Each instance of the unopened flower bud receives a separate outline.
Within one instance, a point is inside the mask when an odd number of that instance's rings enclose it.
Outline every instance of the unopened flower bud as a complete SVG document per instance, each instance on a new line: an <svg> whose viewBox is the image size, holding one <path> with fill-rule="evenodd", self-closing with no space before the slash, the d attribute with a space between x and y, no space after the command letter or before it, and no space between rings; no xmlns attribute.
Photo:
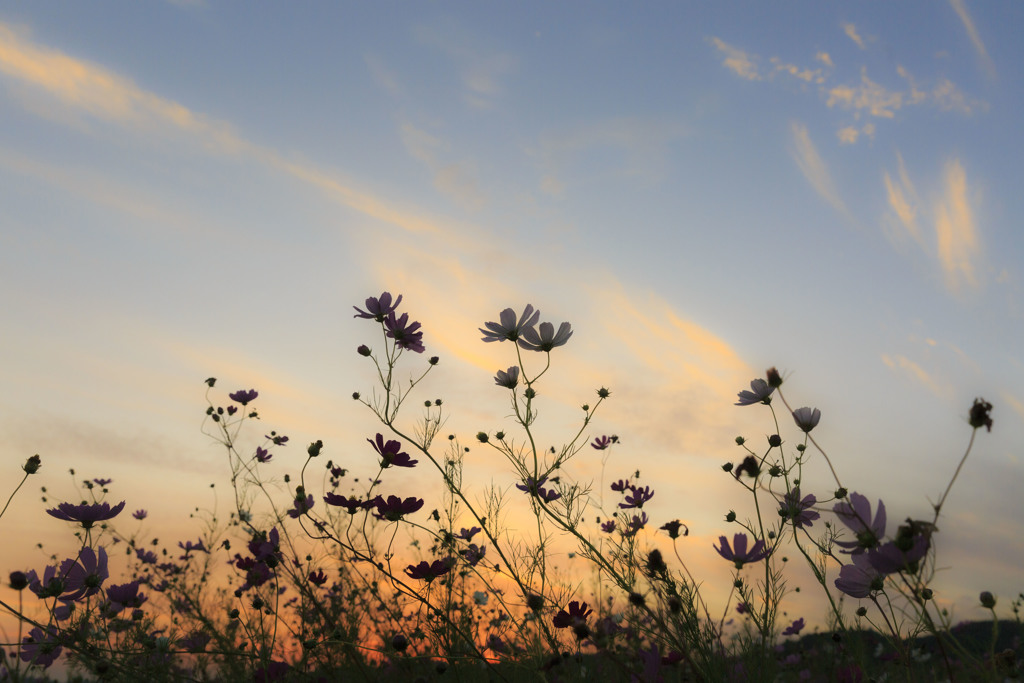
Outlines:
<svg viewBox="0 0 1024 683"><path fill-rule="evenodd" d="M489 437L487 433L483 432L479 432L476 436L477 439L482 443L487 443L489 439Z"/></svg>
<svg viewBox="0 0 1024 683"><path fill-rule="evenodd" d="M837 499L843 499L847 497L848 493L847 489L844 487L839 487L835 492L834 497Z"/></svg>
<svg viewBox="0 0 1024 683"><path fill-rule="evenodd" d="M996 599L992 593L988 591L982 591L979 597L980 602L982 606L988 609L993 609L996 603Z"/></svg>
<svg viewBox="0 0 1024 683"><path fill-rule="evenodd" d="M863 617L866 616L867 612L866 608L862 606L863 607L859 607L856 611L856 615L859 617Z"/></svg>
<svg viewBox="0 0 1024 683"><path fill-rule="evenodd" d="M771 477L776 477L781 476L782 472L782 468L778 465L774 465L770 467L768 472Z"/></svg>
<svg viewBox="0 0 1024 683"><path fill-rule="evenodd" d="M736 444L740 446L741 446L745 443L745 439L741 436L737 436L735 440Z"/></svg>
<svg viewBox="0 0 1024 683"><path fill-rule="evenodd" d="M536 397L536 391L531 387L527 388L524 392L524 396L528 399L532 399Z"/></svg>
<svg viewBox="0 0 1024 683"><path fill-rule="evenodd" d="M602 399L610 397L610 390L604 387L602 387L596 391L598 395Z"/></svg>
<svg viewBox="0 0 1024 683"><path fill-rule="evenodd" d="M352 394L352 398L355 400L359 400L360 396L359 392L355 392Z"/></svg>
<svg viewBox="0 0 1024 683"><path fill-rule="evenodd" d="M727 473L732 471L734 467L732 463L726 462L722 467L723 471Z"/></svg>
<svg viewBox="0 0 1024 683"><path fill-rule="evenodd" d="M768 437L768 441L770 446L774 448L781 446L782 442L781 438L778 434L774 434Z"/></svg>
<svg viewBox="0 0 1024 683"><path fill-rule="evenodd" d="M392 647L397 651L401 652L405 651L409 644L407 638L402 634L396 634L392 639Z"/></svg>
<svg viewBox="0 0 1024 683"><path fill-rule="evenodd" d="M18 591L24 590L29 584L28 577L25 572L15 571L9 575L9 584L11 589Z"/></svg>
<svg viewBox="0 0 1024 683"><path fill-rule="evenodd" d="M23 470L29 475L37 473L41 465L41 460L40 455L36 454L29 457L23 466Z"/></svg>
<svg viewBox="0 0 1024 683"><path fill-rule="evenodd" d="M315 442L311 443L307 450L309 457L318 457L320 454L323 447L323 443L322 440L318 440Z"/></svg>
<svg viewBox="0 0 1024 683"><path fill-rule="evenodd" d="M432 366L438 365L439 361L439 357L437 356L433 356L428 359L428 363Z"/></svg>
<svg viewBox="0 0 1024 683"><path fill-rule="evenodd" d="M736 514L735 512L730 510L727 514L725 518L725 521L730 523L735 521L736 519Z"/></svg>

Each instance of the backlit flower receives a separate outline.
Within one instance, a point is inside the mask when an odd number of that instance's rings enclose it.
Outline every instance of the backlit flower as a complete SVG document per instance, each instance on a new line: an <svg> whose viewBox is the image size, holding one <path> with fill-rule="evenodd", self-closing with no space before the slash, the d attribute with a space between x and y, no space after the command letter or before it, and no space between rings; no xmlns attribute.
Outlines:
<svg viewBox="0 0 1024 683"><path fill-rule="evenodd" d="M396 440L389 440L385 442L382 434L378 433L374 440L367 439L381 458L380 467L387 468L392 466L401 467L414 467L418 462L418 460L412 460L408 453L401 452L401 443Z"/></svg>
<svg viewBox="0 0 1024 683"><path fill-rule="evenodd" d="M635 487L631 487L631 493L625 495L625 502L617 504L619 508L624 509L641 508L645 503L653 498L654 492L650 490L649 485L643 488Z"/></svg>
<svg viewBox="0 0 1024 683"><path fill-rule="evenodd" d="M547 502L551 502L561 497L561 494L556 491L542 488L542 485L547 481L546 477L542 478L536 482L533 477L527 477L526 481L522 484L516 484L516 488L520 490L528 493L533 496L543 499Z"/></svg>
<svg viewBox="0 0 1024 683"><path fill-rule="evenodd" d="M804 432L810 432L819 422L821 414L818 408L801 407L794 411L792 414L797 425Z"/></svg>
<svg viewBox="0 0 1024 683"><path fill-rule="evenodd" d="M585 624L586 620L593 611L585 602L571 601L566 609L560 610L552 620L552 624L558 629L576 626L579 624Z"/></svg>
<svg viewBox="0 0 1024 683"><path fill-rule="evenodd" d="M62 520L80 523L86 529L91 528L95 522L108 520L118 515L124 508L126 502L122 502L112 508L108 503L100 503L73 505L69 503L60 503L56 509L46 510L49 515Z"/></svg>
<svg viewBox="0 0 1024 683"><path fill-rule="evenodd" d="M507 340L518 341L524 330L533 328L540 316L540 312L536 310L528 303L517 323L515 311L510 308L504 309L499 316L500 322L488 322L484 324L487 329L478 328L485 336L481 339L485 342L503 341Z"/></svg>
<svg viewBox="0 0 1024 683"><path fill-rule="evenodd" d="M60 569L60 575L64 577L66 594L60 598L65 601L76 601L98 592L102 584L109 576L107 561L107 555L104 548L100 548L98 555L91 547L86 547L81 550L77 559L67 559L62 562Z"/></svg>
<svg viewBox="0 0 1024 683"><path fill-rule="evenodd" d="M724 558L734 563L738 570L745 564L759 561L766 558L772 551L766 547L764 540L759 540L748 550L748 541L746 533L738 533L734 535L732 547L725 536L720 537L720 546L714 546L717 552Z"/></svg>
<svg viewBox="0 0 1024 683"><path fill-rule="evenodd" d="M795 488L785 495L780 513L785 519L792 520L795 526L800 527L811 526L813 521L820 518L820 514L810 508L817 502L814 494L809 494L801 499L799 487Z"/></svg>
<svg viewBox="0 0 1024 683"><path fill-rule="evenodd" d="M768 382L763 379L756 379L750 382L751 391L741 391L738 395L739 400L735 405L742 406L751 405L759 403L766 403L770 400L770 396L774 391L774 387L770 386Z"/></svg>
<svg viewBox="0 0 1024 683"><path fill-rule="evenodd" d="M556 334L553 324L549 322L539 324L539 332L532 327L525 328L522 332L522 338L518 341L519 347L530 350L549 352L554 348L566 344L573 333L570 323L562 322Z"/></svg>
<svg viewBox="0 0 1024 683"><path fill-rule="evenodd" d="M505 371L498 370L495 379L495 384L502 387L513 389L517 386L519 377L520 369L518 366L514 366Z"/></svg>
<svg viewBox="0 0 1024 683"><path fill-rule="evenodd" d="M450 572L454 561L450 558L445 558L428 564L425 560L416 565L410 565L405 568L405 572L410 578L430 582L439 577Z"/></svg>
<svg viewBox="0 0 1024 683"><path fill-rule="evenodd" d="M595 449L600 450L604 450L608 448L611 444L611 439L607 436L602 436L595 439L590 445Z"/></svg>
<svg viewBox="0 0 1024 683"><path fill-rule="evenodd" d="M253 389L248 390L240 390L229 394L229 398L244 406L258 397L258 392Z"/></svg>
<svg viewBox="0 0 1024 683"><path fill-rule="evenodd" d="M423 507L425 501L412 497L402 499L397 496L391 495L385 500L383 497L378 495L374 500L374 504L377 509L377 517L391 521L399 521L406 515L417 511Z"/></svg>
<svg viewBox="0 0 1024 683"><path fill-rule="evenodd" d="M409 318L407 312L397 319L393 311L384 320L387 337L394 339L397 347L423 354L425 348L422 342L423 332L418 330L421 326L419 322L409 323Z"/></svg>
<svg viewBox="0 0 1024 683"><path fill-rule="evenodd" d="M388 292L383 292L379 299L376 297L371 297L365 300L366 312L357 307L353 307L358 313L353 317L368 319L372 319L378 322L384 322L385 318L396 310L402 299L402 295L399 295L392 304L392 295Z"/></svg>
<svg viewBox="0 0 1024 683"><path fill-rule="evenodd" d="M866 497L858 493L850 493L849 497L850 503L842 502L835 504L832 510L842 522L855 533L857 537L855 541L836 541L836 545L840 546L846 552L857 555L878 546L885 535L886 523L886 513L884 503L879 499L876 514L872 521L870 503Z"/></svg>
<svg viewBox="0 0 1024 683"><path fill-rule="evenodd" d="M840 569L840 575L834 582L837 589L852 597L859 598L866 598L873 592L880 590L884 587L884 580L881 574L873 567L865 554L854 554L851 558L853 564L845 565Z"/></svg>

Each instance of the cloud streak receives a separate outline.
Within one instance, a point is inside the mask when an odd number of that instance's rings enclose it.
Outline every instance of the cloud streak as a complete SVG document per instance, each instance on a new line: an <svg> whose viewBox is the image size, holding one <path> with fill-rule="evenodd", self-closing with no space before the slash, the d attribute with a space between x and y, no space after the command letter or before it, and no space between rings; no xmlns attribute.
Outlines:
<svg viewBox="0 0 1024 683"><path fill-rule="evenodd" d="M983 69L988 77L992 79L996 79L996 71L994 63L991 59L969 12L968 11L964 0L950 0L950 4L960 20L969 38L977 53Z"/></svg>
<svg viewBox="0 0 1024 683"><path fill-rule="evenodd" d="M805 177L820 197L824 199L840 213L852 220L852 216L840 195L827 166L810 139L806 126L794 121L791 125L791 130L793 141L793 157Z"/></svg>

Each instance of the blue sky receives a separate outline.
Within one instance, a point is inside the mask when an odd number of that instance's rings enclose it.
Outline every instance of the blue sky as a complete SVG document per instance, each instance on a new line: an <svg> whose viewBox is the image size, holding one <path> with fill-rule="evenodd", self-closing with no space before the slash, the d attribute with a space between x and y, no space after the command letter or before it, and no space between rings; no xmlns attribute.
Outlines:
<svg viewBox="0 0 1024 683"><path fill-rule="evenodd" d="M887 501L891 520L925 516L948 482L969 435L965 413L977 395L994 403L995 430L979 440L939 523L943 597L969 619L977 592L1019 593L1024 428L1021 193L1021 4L956 2L887 4L789 3L784 10L758 3L517 3L316 3L250 6L208 2L0 5L0 277L5 318L2 423L8 466L40 452L45 486L73 495L63 470L115 479L114 494L153 511L151 525L178 524L194 507L212 505L208 483L224 477L224 459L199 431L204 378L217 375L226 388L257 387L265 419L300 444L322 437L335 460L369 457L363 440L376 431L348 397L373 379L354 347L376 341L349 308L384 290L405 294L404 308L424 325L427 350L443 360L424 392L451 408L447 428L465 437L508 426L506 400L490 377L513 362L508 349L480 343L477 328L506 307L537 306L548 320L573 322L575 337L555 354L540 427L560 444L599 385L613 390L592 431L621 435L605 479L616 479L639 467L659 491L650 508L654 520L685 519L695 534L689 552L710 577L725 571L710 547L729 508L750 515L749 502L719 466L738 457L734 436L761 439L772 427L763 409L733 407L736 393L772 364L787 372L790 401L822 408L819 432L847 487ZM501 464L476 448L467 464L479 482L513 483ZM23 516L0 524L57 541L66 530L38 520L27 498ZM600 477L597 456L581 455L575 472L582 479ZM832 486L820 459L807 477L824 495ZM298 448L278 473L297 470Z"/></svg>

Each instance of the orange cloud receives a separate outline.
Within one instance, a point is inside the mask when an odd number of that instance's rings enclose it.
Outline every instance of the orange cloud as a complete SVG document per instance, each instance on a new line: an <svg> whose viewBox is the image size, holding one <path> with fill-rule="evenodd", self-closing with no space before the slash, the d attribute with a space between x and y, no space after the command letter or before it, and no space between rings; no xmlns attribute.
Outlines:
<svg viewBox="0 0 1024 683"><path fill-rule="evenodd" d="M976 51L984 69L989 78L995 79L996 75L995 67L980 36L967 8L964 0L950 0L950 4L963 24L968 36Z"/></svg>
<svg viewBox="0 0 1024 683"><path fill-rule="evenodd" d="M762 80L755 62L756 58L751 56L744 51L727 44L718 38L713 36L711 42L725 57L723 64L739 76L749 80Z"/></svg>
<svg viewBox="0 0 1024 683"><path fill-rule="evenodd" d="M793 156L805 177L819 195L829 203L838 211L852 220L851 214L842 199L832 179L827 166L816 150L809 136L806 126L795 121L791 126L794 145Z"/></svg>

